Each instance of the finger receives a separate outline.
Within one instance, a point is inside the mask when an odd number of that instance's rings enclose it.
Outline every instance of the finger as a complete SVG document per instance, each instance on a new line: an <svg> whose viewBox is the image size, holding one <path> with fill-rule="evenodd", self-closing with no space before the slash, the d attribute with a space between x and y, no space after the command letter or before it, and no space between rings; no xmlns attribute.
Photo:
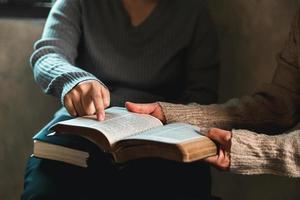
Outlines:
<svg viewBox="0 0 300 200"><path fill-rule="evenodd" d="M218 153L218 160L223 160L225 156L224 151L224 149L223 151L220 147Z"/></svg>
<svg viewBox="0 0 300 200"><path fill-rule="evenodd" d="M72 102L76 111L79 116L84 116L85 114L83 107L82 108L81 98L79 94L74 93L72 98Z"/></svg>
<svg viewBox="0 0 300 200"><path fill-rule="evenodd" d="M92 99L89 95L84 95L86 96L82 96L81 101L83 109L86 115L91 115L95 114L96 110Z"/></svg>
<svg viewBox="0 0 300 200"><path fill-rule="evenodd" d="M204 159L204 161L209 163L210 164L215 165L213 166L217 166L217 163L218 155L214 155L216 156L211 156Z"/></svg>
<svg viewBox="0 0 300 200"><path fill-rule="evenodd" d="M227 131L215 128L211 128L213 129L210 129L207 135L209 138L217 142L222 145L225 145L230 141L231 137L231 132L229 131Z"/></svg>
<svg viewBox="0 0 300 200"><path fill-rule="evenodd" d="M224 170L228 169L229 165L228 163L229 163L224 156L224 152L219 151L218 154L219 155L212 156L204 159L204 161L220 169Z"/></svg>
<svg viewBox="0 0 300 200"><path fill-rule="evenodd" d="M219 151L218 164L217 164L219 168L223 170L227 170L229 169L230 161L229 154L224 150L220 149Z"/></svg>
<svg viewBox="0 0 300 200"><path fill-rule="evenodd" d="M110 103L110 95L109 90L103 87L102 86L101 92L102 90L102 95L104 107L105 108L109 107Z"/></svg>
<svg viewBox="0 0 300 200"><path fill-rule="evenodd" d="M103 101L101 95L98 95L93 97L93 101L96 111L97 120L99 121L103 121L105 117L104 108Z"/></svg>
<svg viewBox="0 0 300 200"><path fill-rule="evenodd" d="M125 105L125 106L129 111L142 114L149 114L155 117L164 123L166 122L166 118L161 107L158 103L153 103L139 104L130 102L126 102Z"/></svg>
<svg viewBox="0 0 300 200"><path fill-rule="evenodd" d="M125 106L129 111L142 114L149 114L153 112L154 112L155 109L157 105L156 104L156 103L140 104L130 102L126 102L125 105Z"/></svg>
<svg viewBox="0 0 300 200"><path fill-rule="evenodd" d="M65 98L64 105L71 116L76 117L77 115L76 109L75 108L70 97L66 96Z"/></svg>

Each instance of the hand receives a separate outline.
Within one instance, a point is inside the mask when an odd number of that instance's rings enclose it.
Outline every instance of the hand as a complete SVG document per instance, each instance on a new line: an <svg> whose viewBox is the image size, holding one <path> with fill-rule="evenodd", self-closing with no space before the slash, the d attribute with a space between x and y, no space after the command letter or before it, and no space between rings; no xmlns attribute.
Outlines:
<svg viewBox="0 0 300 200"><path fill-rule="evenodd" d="M97 81L93 80L89 81L85 81L79 84L66 94L64 98L64 105L68 111L72 116L80 116L91 115L96 114L99 121L103 121L105 117L104 109L108 107L110 103L110 94L107 88Z"/></svg>
<svg viewBox="0 0 300 200"><path fill-rule="evenodd" d="M203 160L215 166L220 169L225 170L229 170L230 164L230 156L231 142L232 132L214 128L210 130L209 131L207 134L208 137L219 144L220 146L219 145L218 155L213 156L205 159Z"/></svg>
<svg viewBox="0 0 300 200"><path fill-rule="evenodd" d="M129 111L142 114L148 114L153 116L157 118L164 123L166 122L166 120L165 116L161 107L158 103L152 103L140 104L128 102L127 103L126 101L125 106Z"/></svg>

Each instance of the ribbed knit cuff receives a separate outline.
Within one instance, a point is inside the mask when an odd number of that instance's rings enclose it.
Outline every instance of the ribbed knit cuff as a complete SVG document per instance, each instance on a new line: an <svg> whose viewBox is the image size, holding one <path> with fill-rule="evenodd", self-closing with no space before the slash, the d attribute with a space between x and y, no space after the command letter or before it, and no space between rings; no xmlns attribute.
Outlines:
<svg viewBox="0 0 300 200"><path fill-rule="evenodd" d="M264 140L264 137L246 130L232 130L232 139L231 154L230 152L231 159L230 170L235 173L244 174L261 174L265 171L263 166L267 164L266 163L260 152L261 152L262 144Z"/></svg>
<svg viewBox="0 0 300 200"><path fill-rule="evenodd" d="M295 158L291 154L293 146L291 145L287 145L282 137L283 136L270 136L262 134L257 134L250 131L244 130L233 130L232 133L231 160L230 170L234 173L250 175L259 174L270 174L286 176L299 176L300 172L297 172L295 165ZM287 150L291 147L291 151Z"/></svg>
<svg viewBox="0 0 300 200"><path fill-rule="evenodd" d="M187 105L179 104L175 104L163 102L158 102L161 107L166 119L166 123L182 122L185 123L191 124L199 127L201 132L205 133L211 128L211 124L207 122L209 122L213 121L209 119L205 116L208 116L205 109L202 109L202 106L198 104L191 104Z"/></svg>
<svg viewBox="0 0 300 200"><path fill-rule="evenodd" d="M166 119L166 123L170 123L176 121L176 119L175 121L178 111L178 107L181 105L169 103L163 102L158 102L161 107L163 112Z"/></svg>

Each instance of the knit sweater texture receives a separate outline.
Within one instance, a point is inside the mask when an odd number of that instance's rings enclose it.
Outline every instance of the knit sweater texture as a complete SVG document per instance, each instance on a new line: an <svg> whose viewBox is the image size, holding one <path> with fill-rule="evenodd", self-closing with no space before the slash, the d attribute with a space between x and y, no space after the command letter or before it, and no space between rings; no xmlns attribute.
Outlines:
<svg viewBox="0 0 300 200"><path fill-rule="evenodd" d="M162 107L168 123L179 121L198 125L203 132L205 132L214 127L232 131L231 163L230 170L235 173L246 174L271 174L295 177L300 177L300 130L297 128L291 131L287 131L299 122L300 106L300 67L299 63L300 57L300 11L293 21L289 37L284 48L278 56L278 64L275 74L271 83L263 86L255 93L251 96L246 96L239 99L233 99L223 104L203 105L179 105L168 103L160 103Z"/></svg>
<svg viewBox="0 0 300 200"><path fill-rule="evenodd" d="M216 101L216 96L219 63L217 38L212 21L201 0L160 0L148 18L138 26L133 26L129 15L123 5L121 0L58 0L54 5L47 20L42 37L35 45L35 49L31 59L35 80L45 93L58 97L62 103L65 95L80 82L87 80L97 80L107 86L111 94L111 105L122 105L126 101L150 102L159 100L173 102L197 102L206 104Z"/></svg>

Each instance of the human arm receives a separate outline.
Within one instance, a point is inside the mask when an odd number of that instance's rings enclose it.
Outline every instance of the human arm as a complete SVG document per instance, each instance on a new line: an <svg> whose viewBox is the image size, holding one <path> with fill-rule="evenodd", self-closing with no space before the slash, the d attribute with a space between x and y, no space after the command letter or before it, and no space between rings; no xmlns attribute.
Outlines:
<svg viewBox="0 0 300 200"><path fill-rule="evenodd" d="M298 120L297 113L299 113L300 101L300 74L298 62L299 42L300 33L299 28L299 13L293 21L289 37L284 48L277 58L278 65L272 82L261 87L257 92L250 96L246 96L239 99L233 99L223 104L215 105L189 105L189 106L166 103L160 103L167 122L175 122L177 121L189 123L197 125L201 127L203 131L207 130L213 127L221 128L226 130L230 130L236 128L250 129L260 132L279 132L295 124Z"/></svg>
<svg viewBox="0 0 300 200"><path fill-rule="evenodd" d="M231 164L230 169L233 173L246 174L271 174L285 176L300 177L300 131L298 130L291 132L274 136L260 134L246 130L232 130L232 143L230 155L231 155Z"/></svg>
<svg viewBox="0 0 300 200"><path fill-rule="evenodd" d="M300 154L299 149L300 141L299 130L294 132L273 136L264 135L259 133L265 133L272 134L286 129L294 125L298 120L300 97L300 81L298 64L299 32L299 16L294 20L289 38L285 47L278 57L278 65L272 83L264 86L253 95L244 97L240 99L233 99L223 104L217 105L182 105L166 103L138 104L128 104L127 108L134 112L153 114L158 118L165 123L178 122L183 122L198 125L203 132L207 133L207 136L216 141L220 146L219 151L217 156L208 158L205 160L223 169L230 169L232 172L246 174L258 174L267 173L299 177ZM248 131L240 129L229 131L235 128L247 128L257 132ZM225 129L226 130L210 129L214 127ZM222 137L217 136L220 130Z"/></svg>
<svg viewBox="0 0 300 200"><path fill-rule="evenodd" d="M78 54L77 50L81 35L81 19L80 0L62 0L56 2L53 7L46 22L42 37L35 45L35 50L31 58L31 63L35 79L38 84L46 94L52 95L60 99L62 104L66 106L70 114L74 115L81 115L90 114L91 110L96 110L98 115L98 119L100 119L101 112L103 115L103 109L101 109L101 104L105 105L108 103L103 102L103 99L109 99L109 92L99 79L87 71L84 70L80 67L76 66L76 61ZM91 102L95 102L94 108L89 108L89 106L85 106L85 104L91 104ZM98 83L87 82L83 84L78 84L88 80L93 81Z"/></svg>
<svg viewBox="0 0 300 200"><path fill-rule="evenodd" d="M238 130L226 131L219 129L211 129L207 135L209 137L219 144L219 150L218 155L204 159L208 162L221 169L229 171L233 173L250 175L261 174L269 174L294 177L300 177L300 131L298 130L274 136L264 135L266 134L260 134L246 130Z"/></svg>
<svg viewBox="0 0 300 200"><path fill-rule="evenodd" d="M266 86L261 92L252 96L248 96L238 99L233 99L223 104L199 105L196 104L192 105L184 105L161 102L159 104L165 117L166 123L181 122L192 124L200 127L201 131L206 132L211 128L220 128L226 130L236 129L241 128L261 132L277 133L293 126L298 120L297 113L299 109L298 103L300 99L297 95L291 94L283 89L279 88L274 88L271 86Z"/></svg>
<svg viewBox="0 0 300 200"><path fill-rule="evenodd" d="M217 155L206 158L205 161L223 170L229 171L233 173L242 174L270 174L295 177L300 177L300 132L299 130L283 134L272 136L257 133L242 129L229 131L223 130L217 128L213 128L208 130L206 135L217 143L219 147L218 150ZM167 122L161 107L158 103L146 104L135 104L127 102L126 107L128 110L133 112L150 114L163 122Z"/></svg>

